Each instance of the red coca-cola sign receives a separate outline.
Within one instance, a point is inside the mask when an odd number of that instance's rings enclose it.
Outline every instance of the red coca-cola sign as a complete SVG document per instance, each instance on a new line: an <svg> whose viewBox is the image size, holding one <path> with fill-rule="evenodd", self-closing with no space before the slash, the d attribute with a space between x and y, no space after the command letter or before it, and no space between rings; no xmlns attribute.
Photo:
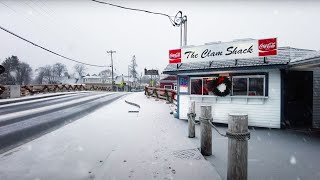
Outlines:
<svg viewBox="0 0 320 180"><path fill-rule="evenodd" d="M277 55L277 39L275 38L271 38L269 39L262 39L258 40L258 44L259 56L270 56Z"/></svg>
<svg viewBox="0 0 320 180"><path fill-rule="evenodd" d="M181 63L181 49L176 49L172 50L169 50L169 63L172 64Z"/></svg>

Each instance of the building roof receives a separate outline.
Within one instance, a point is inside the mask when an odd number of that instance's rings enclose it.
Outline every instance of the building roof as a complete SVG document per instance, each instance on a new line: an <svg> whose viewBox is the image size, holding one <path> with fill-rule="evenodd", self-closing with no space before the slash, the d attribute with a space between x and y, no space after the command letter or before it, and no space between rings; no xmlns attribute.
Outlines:
<svg viewBox="0 0 320 180"><path fill-rule="evenodd" d="M85 76L82 78L91 79L101 79L101 77L99 76Z"/></svg>
<svg viewBox="0 0 320 180"><path fill-rule="evenodd" d="M169 76L168 76L164 78L161 79L160 82L173 82L177 81L177 76L171 75Z"/></svg>
<svg viewBox="0 0 320 180"><path fill-rule="evenodd" d="M273 56L267 57L265 62L263 57L259 58L242 59L234 60L236 59L230 60L223 60L225 61L218 60L207 62L182 63L179 65L181 65L178 69L176 64L168 64L166 68L164 69L163 74L175 74L193 72L205 72L215 70L213 71L228 70L232 70L245 69L245 70L261 68L265 69L272 68L283 68L287 66L290 61L317 53L317 51L312 50L302 49L287 47L278 47L278 56Z"/></svg>

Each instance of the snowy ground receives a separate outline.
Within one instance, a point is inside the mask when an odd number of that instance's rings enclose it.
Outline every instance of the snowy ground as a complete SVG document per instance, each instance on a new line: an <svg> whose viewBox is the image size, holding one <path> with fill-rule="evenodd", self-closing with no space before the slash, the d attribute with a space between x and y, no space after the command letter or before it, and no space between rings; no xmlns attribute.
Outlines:
<svg viewBox="0 0 320 180"><path fill-rule="evenodd" d="M248 179L251 180L320 180L320 169L319 165L320 159L320 131L316 132L308 133L290 130L278 129L256 128L250 128L251 138L248 144ZM227 179L227 155L228 139L221 136L212 129L213 136L212 144L213 154L214 155L205 157L211 164L215 166L222 179ZM177 128L187 135L187 121L178 119ZM196 125L196 138L189 139L196 145L200 147L200 129L199 125ZM225 133L227 129L227 125L219 125L218 128L220 131Z"/></svg>
<svg viewBox="0 0 320 180"><path fill-rule="evenodd" d="M164 102L146 98L142 93L133 93L114 102L100 109L89 115L50 133L21 146L11 150L0 156L0 179L30 179L34 180L49 179L135 179L216 179L221 179L213 165L204 159L197 149L197 145L193 143L185 134L180 127L182 121L173 118L169 113L170 112L169 105ZM123 100L127 100L141 105L140 113L128 113L129 110L136 110L138 108L127 104Z"/></svg>
<svg viewBox="0 0 320 180"><path fill-rule="evenodd" d="M148 99L141 93L134 93L118 100L102 108L87 116L26 144L0 155L0 179L29 179L33 180L52 179L155 179L221 179L226 179L227 165L227 138L221 137L213 129L213 156L202 157L197 149L200 145L200 128L196 125L196 138L187 138L187 121L175 119L169 114L170 106L163 101L156 101L152 98ZM320 160L320 137L318 132L307 135L303 133L294 131L273 129L256 128L251 130L251 139L249 140L248 177L253 180L282 180L286 179L301 180L315 180L320 179L320 169L318 164ZM128 113L129 110L137 110L137 107L126 104L124 99L141 105L140 113ZM219 130L225 133L226 127L220 126Z"/></svg>

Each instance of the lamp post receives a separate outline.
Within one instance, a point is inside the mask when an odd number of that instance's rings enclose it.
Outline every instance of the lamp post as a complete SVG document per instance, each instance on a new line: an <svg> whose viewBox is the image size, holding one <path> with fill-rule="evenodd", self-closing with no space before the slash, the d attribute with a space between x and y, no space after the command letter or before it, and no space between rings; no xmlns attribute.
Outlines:
<svg viewBox="0 0 320 180"><path fill-rule="evenodd" d="M173 26L181 27L180 28L180 48L182 48L182 47L187 45L187 16L185 15L183 15L182 11L179 11L176 15L173 20Z"/></svg>

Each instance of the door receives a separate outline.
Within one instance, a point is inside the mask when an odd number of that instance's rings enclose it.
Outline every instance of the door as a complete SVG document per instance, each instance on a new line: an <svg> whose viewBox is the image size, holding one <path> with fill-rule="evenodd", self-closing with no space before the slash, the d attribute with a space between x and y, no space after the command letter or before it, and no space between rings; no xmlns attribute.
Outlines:
<svg viewBox="0 0 320 180"><path fill-rule="evenodd" d="M284 123L286 128L312 128L312 117L313 109L312 111L313 99L313 71L289 71L284 74L284 94L284 106L283 110L284 116Z"/></svg>

